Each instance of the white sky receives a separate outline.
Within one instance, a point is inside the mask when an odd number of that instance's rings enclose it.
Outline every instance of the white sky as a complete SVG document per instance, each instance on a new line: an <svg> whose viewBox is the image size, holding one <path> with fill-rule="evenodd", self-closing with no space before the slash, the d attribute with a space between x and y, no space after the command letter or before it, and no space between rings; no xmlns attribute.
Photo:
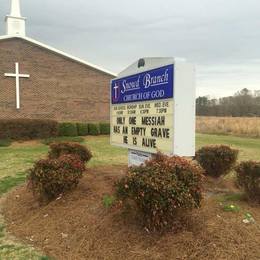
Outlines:
<svg viewBox="0 0 260 260"><path fill-rule="evenodd" d="M28 36L113 71L117 73L140 57L153 56L163 56L182 57L195 64L197 68L197 95L209 95L216 97L230 95L239 90L246 87L253 90L260 89L260 0L127 0L96 0L92 1L84 0L21 0L22 14L27 17L27 32ZM3 19L0 25L0 35L5 34L4 16L10 12L10 0L0 0L0 15Z"/></svg>

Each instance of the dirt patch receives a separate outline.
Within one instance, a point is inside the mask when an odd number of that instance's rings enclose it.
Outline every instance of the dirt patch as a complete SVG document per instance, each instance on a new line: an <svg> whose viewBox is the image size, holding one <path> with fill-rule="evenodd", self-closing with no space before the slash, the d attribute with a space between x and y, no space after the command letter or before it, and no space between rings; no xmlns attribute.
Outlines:
<svg viewBox="0 0 260 260"><path fill-rule="evenodd" d="M230 178L229 179L219 178L215 178L208 176L204 178L204 188L205 192L208 192L216 194L221 193L239 192L239 190L234 181L234 179Z"/></svg>
<svg viewBox="0 0 260 260"><path fill-rule="evenodd" d="M260 253L259 243L260 239L260 231L257 223L260 223L260 215L259 208L250 207L246 202L239 202L243 211L236 213L223 212L217 201L211 198L204 202L202 208L193 212L191 225L181 232L162 235L149 233L140 227L135 221L131 221L118 209L105 209L102 203L102 199L105 194L111 194L114 181L124 175L124 167L105 167L103 168L90 169L81 182L77 190L46 206L40 207L25 186L18 187L7 196L2 206L4 215L8 225L8 230L17 237L43 250L45 254L60 259L112 259L216 259L259 259ZM242 223L244 211L249 211L255 218L257 224L247 224Z"/></svg>

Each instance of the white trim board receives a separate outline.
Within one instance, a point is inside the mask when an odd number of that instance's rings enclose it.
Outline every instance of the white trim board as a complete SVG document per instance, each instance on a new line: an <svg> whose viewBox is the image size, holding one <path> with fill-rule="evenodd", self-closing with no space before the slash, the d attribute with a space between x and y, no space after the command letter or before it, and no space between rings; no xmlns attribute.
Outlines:
<svg viewBox="0 0 260 260"><path fill-rule="evenodd" d="M29 42L33 43L33 44L43 48L60 55L65 57L82 64L92 68L110 75L115 77L118 76L114 73L110 71L98 66L91 63L85 61L79 58L72 55L66 53L57 49L47 45L28 37L23 36L19 36L15 35L14 36L10 35L3 35L5 36L0 36L0 41L2 40L15 38L22 39Z"/></svg>

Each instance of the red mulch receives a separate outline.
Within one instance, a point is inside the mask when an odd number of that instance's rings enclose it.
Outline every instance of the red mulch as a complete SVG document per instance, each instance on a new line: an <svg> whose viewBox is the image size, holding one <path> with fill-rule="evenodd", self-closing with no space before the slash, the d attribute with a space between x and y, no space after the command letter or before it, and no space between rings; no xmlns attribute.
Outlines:
<svg viewBox="0 0 260 260"><path fill-rule="evenodd" d="M102 199L105 194L112 194L114 181L124 174L124 167L102 167L88 170L77 189L71 193L45 206L40 206L24 185L17 188L8 194L2 205L2 210L6 220L8 230L18 238L44 251L45 254L60 260L95 259L172 259L251 259L260 259L260 208L250 206L245 202L237 202L243 210L238 213L229 213L222 210L215 198L211 197L204 202L201 209L193 211L190 225L178 233L170 233L162 235L149 233L139 226L134 220L130 220L120 209L105 209L102 203ZM243 214L247 211L252 212L257 224L242 224Z"/></svg>

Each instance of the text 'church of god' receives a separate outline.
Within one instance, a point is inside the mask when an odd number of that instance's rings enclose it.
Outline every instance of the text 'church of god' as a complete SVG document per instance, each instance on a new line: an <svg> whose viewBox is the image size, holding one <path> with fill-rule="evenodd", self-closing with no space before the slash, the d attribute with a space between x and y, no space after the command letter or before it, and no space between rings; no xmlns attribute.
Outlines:
<svg viewBox="0 0 260 260"><path fill-rule="evenodd" d="M0 119L28 118L31 119L53 119L59 121L76 121L80 122L91 121L109 121L109 88L110 80L116 76L113 73L37 41L26 36L25 23L26 19L21 16L19 0L11 0L11 14L6 16L6 35L0 37Z"/></svg>

